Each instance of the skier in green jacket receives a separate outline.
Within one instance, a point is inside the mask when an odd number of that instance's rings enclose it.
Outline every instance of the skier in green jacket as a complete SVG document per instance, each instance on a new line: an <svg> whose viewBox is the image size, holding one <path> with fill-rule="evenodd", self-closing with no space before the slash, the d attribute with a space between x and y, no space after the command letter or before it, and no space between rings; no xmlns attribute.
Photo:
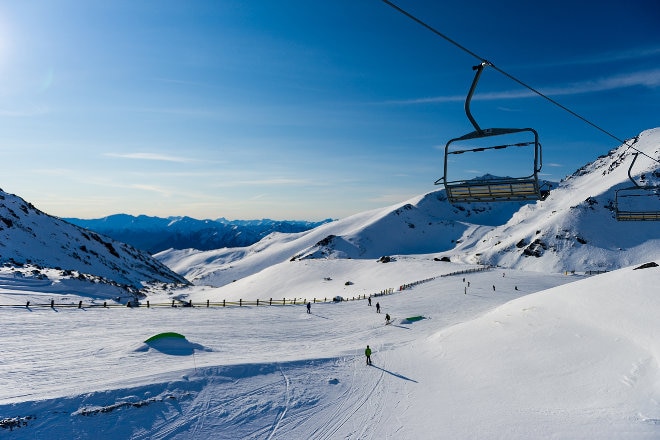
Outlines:
<svg viewBox="0 0 660 440"><path fill-rule="evenodd" d="M368 344L365 350L366 362L367 365L371 365L371 359L370 357L372 352L369 346Z"/></svg>

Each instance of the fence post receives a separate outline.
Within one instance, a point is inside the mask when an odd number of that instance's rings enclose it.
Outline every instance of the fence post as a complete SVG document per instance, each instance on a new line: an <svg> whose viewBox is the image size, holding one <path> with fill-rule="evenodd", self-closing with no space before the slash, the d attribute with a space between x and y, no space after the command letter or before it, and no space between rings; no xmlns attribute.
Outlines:
<svg viewBox="0 0 660 440"><path fill-rule="evenodd" d="M242 299L239 299L239 306L242 306Z"/></svg>
<svg viewBox="0 0 660 440"><path fill-rule="evenodd" d="M256 306L259 306L259 299L257 299L256 302Z"/></svg>
<svg viewBox="0 0 660 440"><path fill-rule="evenodd" d="M175 305L175 300L172 300L172 307L176 306Z"/></svg>
<svg viewBox="0 0 660 440"><path fill-rule="evenodd" d="M225 301L223 298L223 307L225 307Z"/></svg>
<svg viewBox="0 0 660 440"><path fill-rule="evenodd" d="M150 303L148 299L146 303L148 309L149 307L150 309Z"/></svg>
<svg viewBox="0 0 660 440"><path fill-rule="evenodd" d="M286 304L285 299L284 297L283 299L283 305L285 305Z"/></svg>
<svg viewBox="0 0 660 440"><path fill-rule="evenodd" d="M207 309L210 305L210 301L211 300L207 299Z"/></svg>
<svg viewBox="0 0 660 440"><path fill-rule="evenodd" d="M269 305L272 305L272 298L270 298Z"/></svg>

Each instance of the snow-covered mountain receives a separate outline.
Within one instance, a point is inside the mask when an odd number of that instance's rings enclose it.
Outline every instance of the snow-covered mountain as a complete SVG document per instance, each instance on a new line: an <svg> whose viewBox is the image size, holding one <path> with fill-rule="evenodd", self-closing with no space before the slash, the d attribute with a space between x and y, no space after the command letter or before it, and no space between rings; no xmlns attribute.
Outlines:
<svg viewBox="0 0 660 440"><path fill-rule="evenodd" d="M156 253L170 248L179 249L193 248L200 250L208 250L226 247L242 247L251 245L272 232L284 232L288 233L305 231L331 221L330 219L318 222L290 220L279 221L270 219L250 220L229 220L222 218L215 220L200 220L185 216L161 218L142 215L134 216L123 214L116 214L104 218L92 219L64 218L64 220L87 229L94 231L151 253Z"/></svg>
<svg viewBox="0 0 660 440"><path fill-rule="evenodd" d="M171 284L187 284L187 281L147 254L130 246L86 230L44 213L19 197L0 190L0 263L13 269L29 266L33 276L44 277L45 273L39 273L43 269L56 269L71 276L74 270L78 279L98 282L109 282L128 287L140 289L146 283L156 282Z"/></svg>
<svg viewBox="0 0 660 440"><path fill-rule="evenodd" d="M560 183L559 187L552 191L546 200L525 206L506 223L491 230L471 246L460 246L451 252L452 257L468 262L488 264L520 269L556 272L575 270L610 270L660 258L660 225L654 221L620 222L615 219L615 196L616 190L633 186L628 177L628 171L636 151L624 144L578 170ZM660 170L657 162L642 158L637 160L631 173L635 179L647 185L660 185ZM638 150L653 158L660 159L660 127L642 133L630 142ZM648 197L644 200L648 209L660 209L657 200Z"/></svg>
<svg viewBox="0 0 660 440"><path fill-rule="evenodd" d="M617 222L614 216L615 190L632 185L626 175L634 152L626 145L622 145L564 179L546 200L533 203L516 202L449 204L443 190L437 190L402 203L358 214L297 234L271 234L252 246L201 252L197 250L168 250L155 255L159 260L194 283L215 286L223 286L277 264L312 259L373 259L393 255L432 254L436 258L473 264L477 263L548 272L609 270L660 258L660 228L656 222ZM634 147L652 157L659 157L660 129L644 131L635 141ZM650 182L659 177L653 161L640 162L632 172Z"/></svg>
<svg viewBox="0 0 660 440"><path fill-rule="evenodd" d="M458 243L484 234L498 224L502 224L521 207L522 203L514 203L454 206L447 203L443 190L438 190L403 203L358 214L320 226L312 230L295 234L272 233L252 246L237 248L227 248L201 252L195 249L179 250L171 249L154 255L162 262L194 283L215 286L221 286L253 274L277 263L323 258L336 259L375 259L392 254L424 254L452 250Z"/></svg>

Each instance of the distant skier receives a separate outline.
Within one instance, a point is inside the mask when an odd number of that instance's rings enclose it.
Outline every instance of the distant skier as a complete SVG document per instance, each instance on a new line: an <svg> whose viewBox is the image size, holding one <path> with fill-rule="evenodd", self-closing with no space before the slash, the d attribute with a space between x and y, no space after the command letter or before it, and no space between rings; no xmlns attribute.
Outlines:
<svg viewBox="0 0 660 440"><path fill-rule="evenodd" d="M386 322L386 326L388 324L390 324L390 315L388 314L387 313L385 318Z"/></svg>
<svg viewBox="0 0 660 440"><path fill-rule="evenodd" d="M492 287L494 292L496 289L494 284Z"/></svg>
<svg viewBox="0 0 660 440"><path fill-rule="evenodd" d="M365 350L366 361L366 365L371 365L371 359L370 357L372 352L369 346L368 344Z"/></svg>
<svg viewBox="0 0 660 440"><path fill-rule="evenodd" d="M368 306L371 306L372 304L371 297L372 296L368 297Z"/></svg>
<svg viewBox="0 0 660 440"><path fill-rule="evenodd" d="M378 301L376 304L376 309L377 313L380 313L380 305Z"/></svg>
<svg viewBox="0 0 660 440"><path fill-rule="evenodd" d="M307 305L307 313L310 314L311 314L311 302L308 302Z"/></svg>

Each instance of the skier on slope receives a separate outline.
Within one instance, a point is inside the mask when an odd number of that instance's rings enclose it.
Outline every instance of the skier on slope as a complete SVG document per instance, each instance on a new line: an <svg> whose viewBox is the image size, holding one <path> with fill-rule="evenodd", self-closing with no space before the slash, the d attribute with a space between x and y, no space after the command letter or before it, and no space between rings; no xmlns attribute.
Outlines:
<svg viewBox="0 0 660 440"><path fill-rule="evenodd" d="M366 365L371 365L371 359L370 357L372 352L369 346L368 344L365 350L366 361Z"/></svg>
<svg viewBox="0 0 660 440"><path fill-rule="evenodd" d="M386 324L390 324L390 319L391 319L389 314L386 314L385 318L386 322Z"/></svg>
<svg viewBox="0 0 660 440"><path fill-rule="evenodd" d="M310 314L311 314L311 302L308 302L307 305L307 313Z"/></svg>

